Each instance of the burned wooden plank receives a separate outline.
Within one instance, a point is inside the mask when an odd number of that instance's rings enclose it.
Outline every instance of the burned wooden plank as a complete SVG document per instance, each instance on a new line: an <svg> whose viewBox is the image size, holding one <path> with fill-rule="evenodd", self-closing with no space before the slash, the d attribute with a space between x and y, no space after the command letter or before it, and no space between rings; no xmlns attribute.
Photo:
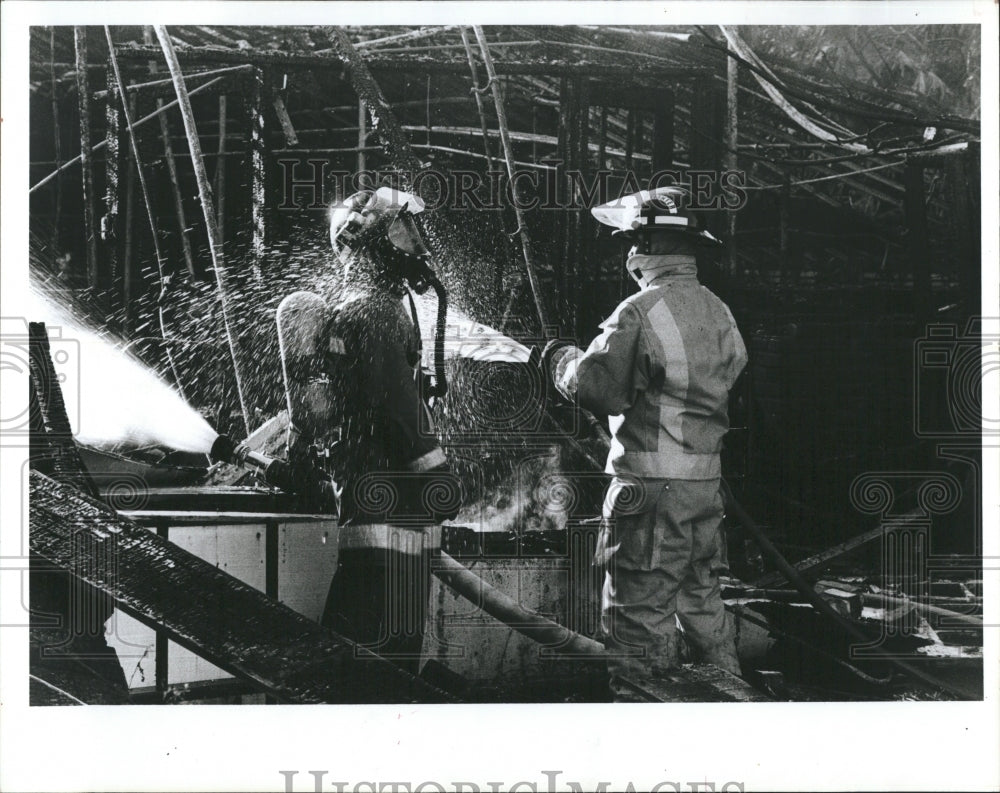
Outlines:
<svg viewBox="0 0 1000 793"><path fill-rule="evenodd" d="M794 566L799 573L807 575L869 543L881 539L890 528L880 523L878 527L856 536L846 541L798 562ZM754 583L756 587L776 587L786 582L787 578L780 572L774 571L757 579ZM918 511L914 511L901 516L900 526L905 525L910 520L922 516Z"/></svg>
<svg viewBox="0 0 1000 793"><path fill-rule="evenodd" d="M688 702L768 702L774 700L740 678L713 665L684 665L658 678L627 682L639 697L648 701L677 703Z"/></svg>
<svg viewBox="0 0 1000 793"><path fill-rule="evenodd" d="M44 323L31 322L29 326L30 415L31 427L31 464L33 469L40 468L86 492L93 496L97 495L96 487L84 466L74 439L62 392L51 356L48 332Z"/></svg>
<svg viewBox="0 0 1000 793"><path fill-rule="evenodd" d="M393 702L443 702L448 696L355 644L311 621L197 557L116 514L100 502L32 470L30 478L30 550L57 567L76 572L87 582L111 596L119 608L218 666L283 701L304 703Z"/></svg>

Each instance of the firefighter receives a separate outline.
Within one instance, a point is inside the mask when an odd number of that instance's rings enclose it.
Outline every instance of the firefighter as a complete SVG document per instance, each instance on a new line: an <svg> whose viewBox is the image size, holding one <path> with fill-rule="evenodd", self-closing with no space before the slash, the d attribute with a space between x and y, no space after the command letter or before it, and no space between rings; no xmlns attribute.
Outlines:
<svg viewBox="0 0 1000 793"><path fill-rule="evenodd" d="M279 335L289 408L289 456L292 461L323 457L341 490L338 566L328 594L322 623L414 673L418 672L433 558L440 550L440 522L458 513L462 491L437 440L427 402L445 391L443 363L438 359L436 383L420 366L420 334L409 292L436 289L442 316L445 293L427 262L429 257L413 218L424 206L418 197L384 187L352 195L330 212L330 235L342 278L332 305L315 293L300 292L287 297L278 310Z"/></svg>
<svg viewBox="0 0 1000 793"><path fill-rule="evenodd" d="M720 244L686 208L687 191L675 186L641 192L591 210L596 219L633 244L625 266L641 290L624 300L601 326L603 331L585 351L564 342L550 342L542 356L543 367L562 394L598 416L608 416L613 437L605 471L613 476L606 495L596 561L607 566L602 597L602 628L608 653L612 693L616 699L629 699L624 679L645 680L675 668L678 662L677 621L697 658L739 675L733 632L720 595L719 571L724 569L720 452L728 424L728 393L748 360L744 344L729 308L697 280L696 247Z"/></svg>

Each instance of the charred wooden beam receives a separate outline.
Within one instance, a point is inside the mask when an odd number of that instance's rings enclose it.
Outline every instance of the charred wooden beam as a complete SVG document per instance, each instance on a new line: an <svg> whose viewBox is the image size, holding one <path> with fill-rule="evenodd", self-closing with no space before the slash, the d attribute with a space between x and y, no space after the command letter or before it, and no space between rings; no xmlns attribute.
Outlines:
<svg viewBox="0 0 1000 793"><path fill-rule="evenodd" d="M30 473L30 543L32 552L51 564L80 576L84 582L109 595L120 609L212 663L282 701L303 703L390 702L445 702L448 698L445 694L173 544L112 512L106 505L35 471Z"/></svg>
<svg viewBox="0 0 1000 793"><path fill-rule="evenodd" d="M146 180L138 140L135 130L138 122L133 122L130 105L124 102L124 95L118 91L119 100L123 102L122 107L135 167L150 227L161 291L158 312L161 334L166 338L165 326L162 307L163 294L166 287L165 270L165 262L160 245L158 228L149 189ZM116 82L119 87L123 84L116 54L116 50L108 25L104 29L108 47L108 60L114 72ZM162 112L161 109L146 117L146 120ZM180 387L180 381L174 369L175 379ZM173 361L168 352L168 357L173 370Z"/></svg>
<svg viewBox="0 0 1000 793"><path fill-rule="evenodd" d="M114 291L119 295L121 278L120 267L121 252L119 248L120 180L122 150L120 98L113 66L109 61L106 72L107 87L105 106L106 135L104 214L100 222L102 255L98 268L98 277L100 288L105 295L109 294L112 283L117 287Z"/></svg>
<svg viewBox="0 0 1000 793"><path fill-rule="evenodd" d="M60 118L60 105L59 82L56 77L55 67L50 64L49 71L50 82L52 123L55 165L61 167L62 153ZM62 209L62 184L57 182L55 189L54 201L52 250L57 258L61 249ZM55 55L55 26L50 29L50 52L54 61Z"/></svg>
<svg viewBox="0 0 1000 793"><path fill-rule="evenodd" d="M681 67L646 64L624 66L609 64L590 64L567 61L552 62L534 61L504 61L496 64L496 72L500 75L594 76L633 80L647 77L653 80L692 78L710 73L708 69L700 67ZM350 64L334 41L336 55L323 53L293 53L277 51L237 50L192 47L179 49L177 54L180 62L185 64L214 63L269 65L316 69L340 69ZM421 60L410 57L384 58L366 56L366 63L371 70L419 74L433 73L466 74L468 67L464 60ZM141 60L160 55L155 48L133 46L121 48L120 56Z"/></svg>
<svg viewBox="0 0 1000 793"><path fill-rule="evenodd" d="M231 316L222 245L219 234L211 189L206 172L190 97L170 38L165 26L154 26L155 30L174 83L186 134L208 238L214 273L218 289L221 311L234 372L234 377L244 425L247 435L251 432L248 405L242 377L235 333Z"/></svg>
<svg viewBox="0 0 1000 793"><path fill-rule="evenodd" d="M807 577L867 544L881 539L889 528L881 525L848 540L798 562L793 566L800 574ZM768 588L781 586L788 579L781 573L775 571L760 577L754 582L755 586ZM904 514L900 520L916 519L921 516L918 511Z"/></svg>
<svg viewBox="0 0 1000 793"><path fill-rule="evenodd" d="M126 158L127 166L125 190L124 232L122 272L123 329L126 339L130 337L135 325L136 309L134 300L139 291L137 286L141 279L138 257L134 255L134 242L133 227L135 204L136 163L134 158ZM129 97L129 118L134 117L136 108L136 97Z"/></svg>
<svg viewBox="0 0 1000 793"><path fill-rule="evenodd" d="M187 221L173 147L171 140L169 121L166 114L159 114L159 121L160 133L173 199L175 212L184 260L188 274L192 277L196 276L196 271L193 253L189 238ZM151 29L147 26L144 30L144 38L148 44L153 42L153 34ZM155 74L158 70L157 61L151 61L149 65L150 71ZM156 104L158 109L162 109L164 104L163 99L157 97ZM172 81L168 79L168 82L172 85Z"/></svg>
<svg viewBox="0 0 1000 793"><path fill-rule="evenodd" d="M376 132L389 158L398 169L414 174L422 169L422 164L413 153L408 139L372 74L367 61L354 47L343 28L331 28L329 32L330 39L342 61L349 67L351 82L359 98L365 103L371 122L372 129Z"/></svg>
<svg viewBox="0 0 1000 793"><path fill-rule="evenodd" d="M265 79L264 69L255 68L252 74L247 102L247 111L250 136L248 145L250 153L247 165L249 171L251 232L250 261L255 276L259 277L265 253L267 231L266 222L266 167L267 167L264 105Z"/></svg>
<svg viewBox="0 0 1000 793"><path fill-rule="evenodd" d="M497 75L484 33L480 26L473 27L487 73L487 85L491 87L501 138L501 142L507 169L507 173L513 189L517 191L513 159L513 154L509 138L507 119L500 87L497 81ZM514 210L518 225L517 232L520 238L526 271L542 333L548 336L551 331L548 321L540 285L535 269L526 219L518 201L514 201Z"/></svg>
<svg viewBox="0 0 1000 793"><path fill-rule="evenodd" d="M226 152L227 116L227 94L221 94L218 99L219 117L219 125L217 158L214 183L214 189L216 200L217 220L220 238L224 245L225 236Z"/></svg>
<svg viewBox="0 0 1000 793"><path fill-rule="evenodd" d="M98 284L97 230L94 209L95 194L94 190L93 167L90 156L92 150L88 76L86 67L87 57L87 35L85 27L75 26L74 35L77 67L76 78L79 115L80 159L82 170L82 199L84 211L84 227L86 251L87 281L92 289L96 289Z"/></svg>
<svg viewBox="0 0 1000 793"><path fill-rule="evenodd" d="M151 95L174 96L173 84L171 78L166 78L139 83L133 83L125 86L125 90L129 93L154 89L158 91ZM185 75L186 80L196 80L224 75L237 74L243 73L251 69L251 64L237 66L191 73ZM98 91L92 96L96 100L105 98L107 91Z"/></svg>
<svg viewBox="0 0 1000 793"><path fill-rule="evenodd" d="M80 154L58 167L52 172L37 182L29 188L29 195L57 177L60 173L78 162L82 164L85 157L89 163L89 155L106 146L106 140L102 140L85 150L82 149ZM131 124L134 129L157 117L178 104L178 100L174 100ZM224 78L218 77L189 91L189 97L205 91L221 82Z"/></svg>
<svg viewBox="0 0 1000 793"><path fill-rule="evenodd" d="M723 158L726 170L731 172L738 170L738 62L731 58L727 60L726 83L726 114ZM730 275L734 274L736 269L736 228L737 210L729 209L726 214L727 269Z"/></svg>
<svg viewBox="0 0 1000 793"><path fill-rule="evenodd" d="M472 92L477 108L483 141L484 151L489 169L492 170L493 165L488 133L488 127L484 105L474 56L466 29L462 27L460 31L468 63L472 85ZM534 126L537 120L535 113L533 111L533 133L535 130ZM537 159L535 149L533 145L533 159Z"/></svg>

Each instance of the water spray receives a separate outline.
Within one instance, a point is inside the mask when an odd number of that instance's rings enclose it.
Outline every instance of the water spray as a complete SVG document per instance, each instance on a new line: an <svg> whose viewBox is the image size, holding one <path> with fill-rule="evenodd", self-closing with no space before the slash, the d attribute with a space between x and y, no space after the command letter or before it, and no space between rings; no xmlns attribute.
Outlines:
<svg viewBox="0 0 1000 793"><path fill-rule="evenodd" d="M314 466L299 466L254 450L245 443L235 444L228 436L219 434L214 441L208 456L215 462L221 462L252 470L258 473L265 482L284 491L304 497L310 508L334 514L339 514L339 503L338 492L332 479Z"/></svg>

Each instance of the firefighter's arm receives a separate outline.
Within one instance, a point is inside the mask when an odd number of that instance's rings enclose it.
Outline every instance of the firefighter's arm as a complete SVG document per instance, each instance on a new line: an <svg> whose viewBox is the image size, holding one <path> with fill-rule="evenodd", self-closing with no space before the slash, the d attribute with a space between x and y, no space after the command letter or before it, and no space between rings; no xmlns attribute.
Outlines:
<svg viewBox="0 0 1000 793"><path fill-rule="evenodd" d="M641 318L637 310L629 303L622 303L602 326L603 332L596 337L585 352L573 347L565 347L552 357L552 372L558 389L567 397L577 396L579 405L597 415L620 415L633 405L638 394L647 387L649 364Z"/></svg>
<svg viewBox="0 0 1000 793"><path fill-rule="evenodd" d="M748 353L743 339L738 328L734 317L729 307L723 304L729 324L734 350L729 371L729 375L730 381L727 385L728 389L732 387L738 377L745 367L748 361Z"/></svg>

